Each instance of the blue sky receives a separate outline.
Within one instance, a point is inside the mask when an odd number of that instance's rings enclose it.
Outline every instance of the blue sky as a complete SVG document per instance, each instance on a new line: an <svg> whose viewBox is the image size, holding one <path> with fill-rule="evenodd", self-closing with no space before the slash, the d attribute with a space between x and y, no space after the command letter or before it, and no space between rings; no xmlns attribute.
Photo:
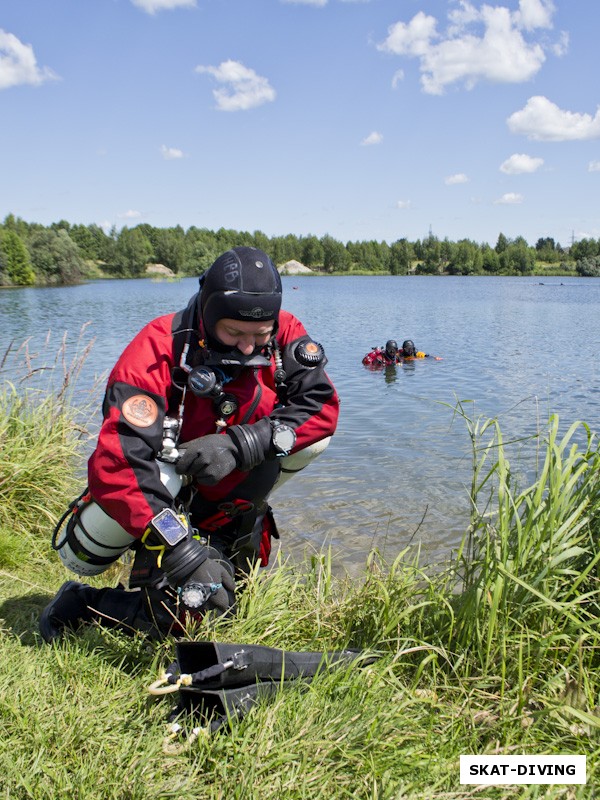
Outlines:
<svg viewBox="0 0 600 800"><path fill-rule="evenodd" d="M46 225L55 221L123 227L146 222L152 225L260 230L269 235L330 235L342 241L416 239L429 235L495 243L500 232L511 238L521 235L531 244L548 235L564 245L583 237L600 238L600 47L600 4L595 0L327 0L2 0L0 7L0 220L9 213Z"/></svg>

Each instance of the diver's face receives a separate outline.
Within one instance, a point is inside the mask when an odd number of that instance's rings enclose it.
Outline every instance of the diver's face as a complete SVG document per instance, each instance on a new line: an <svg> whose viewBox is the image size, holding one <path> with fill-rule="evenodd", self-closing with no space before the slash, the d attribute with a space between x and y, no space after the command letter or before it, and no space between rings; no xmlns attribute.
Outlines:
<svg viewBox="0 0 600 800"><path fill-rule="evenodd" d="M215 326L214 333L217 339L223 344L239 350L243 355L248 356L268 343L273 333L274 327L274 321L242 321L225 318L218 321Z"/></svg>

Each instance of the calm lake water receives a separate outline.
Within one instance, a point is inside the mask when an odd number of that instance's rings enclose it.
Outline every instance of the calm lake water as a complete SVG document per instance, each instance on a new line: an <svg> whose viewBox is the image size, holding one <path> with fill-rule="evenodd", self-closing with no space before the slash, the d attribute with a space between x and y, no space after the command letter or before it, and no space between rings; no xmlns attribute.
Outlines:
<svg viewBox="0 0 600 800"><path fill-rule="evenodd" d="M328 371L343 401L338 432L324 455L270 498L282 536L282 554L297 559L308 549L331 545L338 565L351 572L362 567L369 550L375 545L391 559L410 542L422 544L423 560L437 562L458 544L468 522L471 451L466 424L452 413L457 401L466 401L472 416L498 416L506 440L530 435L543 428L551 412L560 415L562 429L580 418L597 430L600 419L599 369L600 279L479 277L284 277L284 307L302 319L310 334L324 345L329 360ZM164 283L142 280L94 282L76 287L0 291L0 360L12 340L16 349L28 337L33 367L50 366L66 331L69 355L93 339L94 345L78 379L78 398L82 403L99 377L102 381L125 345L149 319L184 306L197 287L196 278ZM370 371L360 364L365 352L390 338L413 338L417 347L444 360L427 359L384 371ZM512 457L527 479L535 466L535 443L526 441L514 446ZM23 374L24 349L9 352L0 375L5 381ZM61 381L61 364L55 370L55 380ZM37 373L46 382L52 373Z"/></svg>

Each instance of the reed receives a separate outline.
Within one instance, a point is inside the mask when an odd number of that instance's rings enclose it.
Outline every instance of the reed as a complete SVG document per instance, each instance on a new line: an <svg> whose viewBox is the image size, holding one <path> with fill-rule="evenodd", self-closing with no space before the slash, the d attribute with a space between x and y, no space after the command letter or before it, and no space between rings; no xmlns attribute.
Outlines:
<svg viewBox="0 0 600 800"><path fill-rule="evenodd" d="M65 333L56 352L50 352L50 335L36 351L29 340L16 347L10 344L0 361L0 376L3 380L0 389L0 566L15 566L35 560L41 563L48 560L50 551L47 533L65 507L65 497L70 499L79 478L83 447L90 435L87 425L97 398L95 387L82 396L77 394L77 379L94 343L86 342L84 325L73 347ZM74 396L81 402L75 407Z"/></svg>

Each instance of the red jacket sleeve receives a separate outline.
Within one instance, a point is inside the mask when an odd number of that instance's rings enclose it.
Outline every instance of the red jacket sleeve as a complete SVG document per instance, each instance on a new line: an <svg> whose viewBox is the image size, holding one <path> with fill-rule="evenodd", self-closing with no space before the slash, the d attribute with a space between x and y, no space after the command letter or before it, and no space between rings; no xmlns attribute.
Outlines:
<svg viewBox="0 0 600 800"><path fill-rule="evenodd" d="M173 361L172 314L156 319L143 328L123 352L109 376L103 407L104 418L96 448L88 463L88 482L91 495L104 511L135 537L141 536L153 516L172 503L172 497L161 481L156 456L162 446L163 422L170 392Z"/></svg>

